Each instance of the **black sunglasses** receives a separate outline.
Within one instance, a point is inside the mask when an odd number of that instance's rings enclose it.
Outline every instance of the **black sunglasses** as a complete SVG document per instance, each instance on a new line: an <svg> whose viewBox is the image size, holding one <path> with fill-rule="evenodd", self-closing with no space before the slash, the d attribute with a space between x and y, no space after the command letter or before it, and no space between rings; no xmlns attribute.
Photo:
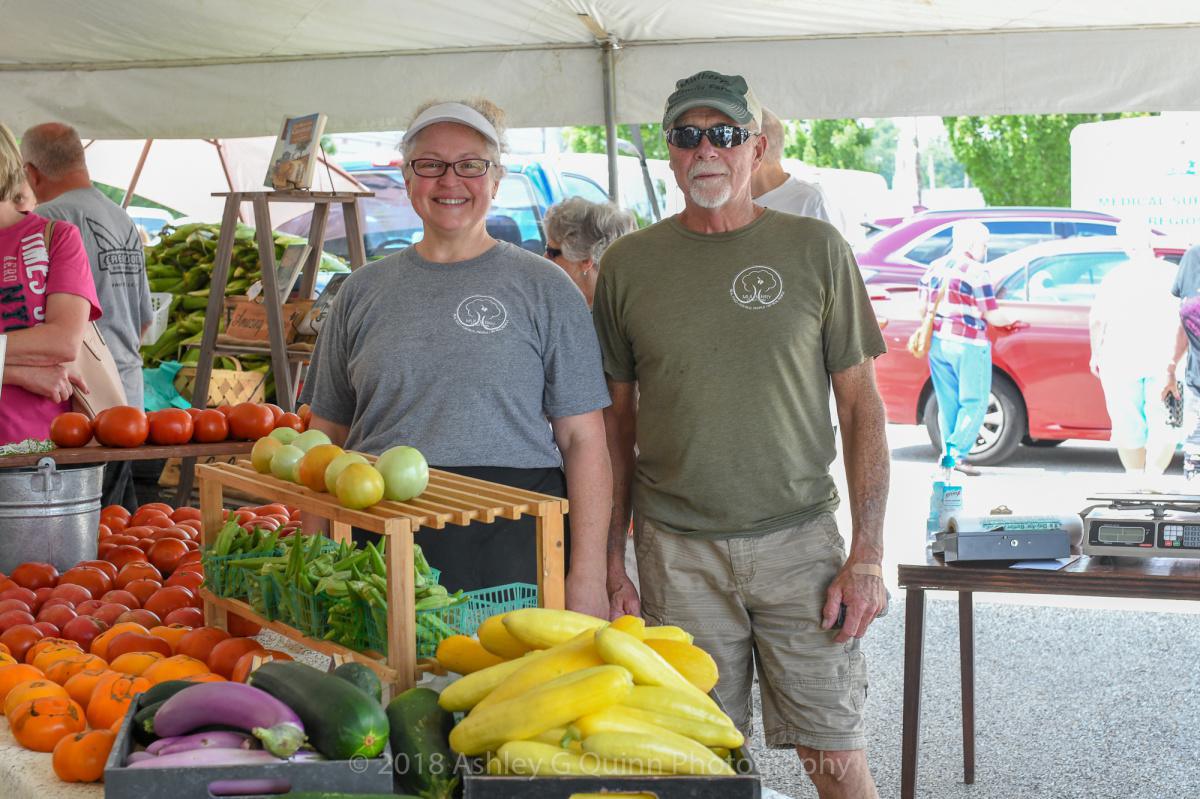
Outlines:
<svg viewBox="0 0 1200 799"><path fill-rule="evenodd" d="M562 256L563 252L562 248L558 248L547 246L545 249L545 254L547 258L552 259Z"/></svg>
<svg viewBox="0 0 1200 799"><path fill-rule="evenodd" d="M706 138L716 148L729 148L741 145L756 134L744 128L728 124L721 124L705 129L689 126L672 128L666 132L666 138L669 143L677 147L685 149L693 149L699 146L702 138Z"/></svg>

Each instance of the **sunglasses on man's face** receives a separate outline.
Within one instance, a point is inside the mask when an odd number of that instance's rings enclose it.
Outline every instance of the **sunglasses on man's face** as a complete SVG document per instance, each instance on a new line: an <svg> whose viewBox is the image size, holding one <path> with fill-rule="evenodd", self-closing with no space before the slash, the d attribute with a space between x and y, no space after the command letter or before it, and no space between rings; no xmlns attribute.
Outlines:
<svg viewBox="0 0 1200 799"><path fill-rule="evenodd" d="M738 146L744 143L756 134L744 128L728 124L722 124L703 129L693 126L676 127L667 131L666 138L670 144L683 149L694 149L700 145L702 138L706 138L715 148L730 148Z"/></svg>

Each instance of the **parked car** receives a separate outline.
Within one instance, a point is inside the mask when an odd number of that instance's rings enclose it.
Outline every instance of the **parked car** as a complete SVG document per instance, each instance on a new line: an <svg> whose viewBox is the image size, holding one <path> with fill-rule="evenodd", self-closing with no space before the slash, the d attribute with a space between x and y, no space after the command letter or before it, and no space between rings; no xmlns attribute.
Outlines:
<svg viewBox="0 0 1200 799"><path fill-rule="evenodd" d="M905 284L915 285L930 263L949 252L953 223L963 219L974 219L983 223L991 234L986 261L990 262L1008 254L1037 243L1075 237L1115 235L1118 218L1107 214L1066 208L1039 207L994 207L974 209L926 211L913 215L897 225L875 232L855 255L866 283Z"/></svg>
<svg viewBox="0 0 1200 799"><path fill-rule="evenodd" d="M548 207L567 197L580 195L591 200L607 200L606 192L598 183L585 175L560 169L548 160L515 156L505 159L507 173L501 181L486 222L490 234L541 255L546 243L541 221ZM366 255L369 260L381 258L403 249L420 240L423 233L422 222L411 206L403 179L402 162L398 155L395 160L381 163L358 162L343 164L343 168L375 195L360 200ZM345 227L340 205L333 205L327 224L325 250L344 258L348 257ZM311 220L311 212L280 225L279 230L297 235L307 235Z"/></svg>
<svg viewBox="0 0 1200 799"><path fill-rule="evenodd" d="M993 365L992 390L982 428L969 457L977 464L997 464L1010 457L1019 445L1054 446L1067 439L1108 440L1111 426L1099 380L1089 370L1090 352L1088 314L1100 281L1112 268L1128 259L1117 237L1107 236L1044 242L1005 256L989 264L999 306L1019 322L1010 329L989 327ZM872 291L873 305L882 322L889 351L875 361L877 380L890 423L926 425L933 448L941 450L936 404L927 359L915 359L904 346L917 324L918 303L915 285L890 289L885 300ZM1187 246L1165 241L1155 250L1159 257L1178 264Z"/></svg>

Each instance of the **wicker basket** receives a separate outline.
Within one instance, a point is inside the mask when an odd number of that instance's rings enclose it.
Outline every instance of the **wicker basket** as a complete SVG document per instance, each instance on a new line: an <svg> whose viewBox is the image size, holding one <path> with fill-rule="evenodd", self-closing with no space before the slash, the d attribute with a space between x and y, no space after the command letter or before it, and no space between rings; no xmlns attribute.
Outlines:
<svg viewBox="0 0 1200 799"><path fill-rule="evenodd" d="M216 407L223 404L233 405L244 402L253 402L260 403L265 401L265 373L244 371L239 361L233 359L238 369L213 369L210 378L207 402L207 407ZM185 399L192 398L195 382L196 366L185 366L180 369L175 381L176 388Z"/></svg>

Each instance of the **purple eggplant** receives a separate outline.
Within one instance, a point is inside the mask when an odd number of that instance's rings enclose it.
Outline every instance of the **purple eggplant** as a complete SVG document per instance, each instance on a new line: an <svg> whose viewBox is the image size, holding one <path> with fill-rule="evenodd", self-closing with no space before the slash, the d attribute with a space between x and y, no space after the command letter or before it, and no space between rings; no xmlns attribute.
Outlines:
<svg viewBox="0 0 1200 799"><path fill-rule="evenodd" d="M276 794L284 794L289 792L291 788L291 781L286 779L247 779L243 780L222 780L209 783L208 790L214 796L234 796Z"/></svg>
<svg viewBox="0 0 1200 799"><path fill-rule="evenodd" d="M168 768L218 766L257 765L272 763L279 764L281 760L268 752L261 750L247 750L240 748L203 748L168 755L152 756L129 765L129 768Z"/></svg>
<svg viewBox="0 0 1200 799"><path fill-rule="evenodd" d="M288 757L302 745L305 739L304 726L297 714L284 703L262 690L244 684L232 682L198 684L180 691L165 701L154 716L154 730L161 737L172 737L184 735L204 726L219 724L248 731L261 741L268 752L278 757Z"/></svg>
<svg viewBox="0 0 1200 799"><path fill-rule="evenodd" d="M138 762L155 759L153 753L151 753L148 751L140 751L131 753L127 758L126 765L130 766Z"/></svg>
<svg viewBox="0 0 1200 799"><path fill-rule="evenodd" d="M159 739L150 744L145 750L155 755L164 755L201 748L237 748L250 749L257 748L258 740L246 732L220 731L221 732L205 732Z"/></svg>

